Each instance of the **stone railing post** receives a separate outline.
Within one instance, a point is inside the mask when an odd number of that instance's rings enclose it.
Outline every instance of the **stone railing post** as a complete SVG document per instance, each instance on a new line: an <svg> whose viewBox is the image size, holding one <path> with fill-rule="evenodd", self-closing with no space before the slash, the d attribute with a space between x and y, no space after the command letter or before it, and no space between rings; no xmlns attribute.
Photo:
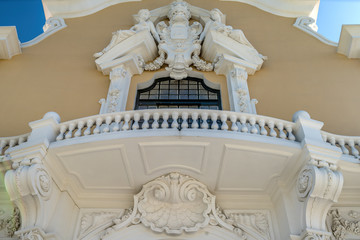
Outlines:
<svg viewBox="0 0 360 240"><path fill-rule="evenodd" d="M295 130L296 139L301 142L303 148L301 156L299 159L303 166L296 178L295 188L296 196L292 206L298 205L301 215L300 225L302 226L302 231L300 235L296 236L292 236L292 239L307 240L313 239L320 240L330 240L331 234L326 227L325 219L330 208L333 204L337 202L341 192L343 184L343 178L342 174L337 167L337 163L341 156L341 150L324 142L321 135L321 129L324 123L311 119L308 113L304 111L297 111L293 117L293 121L296 123Z"/></svg>

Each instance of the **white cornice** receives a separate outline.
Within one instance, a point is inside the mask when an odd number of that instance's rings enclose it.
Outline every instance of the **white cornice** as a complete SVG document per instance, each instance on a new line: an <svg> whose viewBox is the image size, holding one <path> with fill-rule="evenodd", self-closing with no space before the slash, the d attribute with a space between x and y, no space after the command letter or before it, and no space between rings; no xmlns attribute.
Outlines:
<svg viewBox="0 0 360 240"><path fill-rule="evenodd" d="M21 43L21 47L24 48L32 46L36 44L53 34L66 27L68 27L67 26L62 18L56 17L52 17L48 19L47 19L46 23L44 26L44 32L33 39L27 42Z"/></svg>
<svg viewBox="0 0 360 240"><path fill-rule="evenodd" d="M331 46L338 46L338 43L332 41L328 39L322 35L317 32L317 28L318 28L314 19L310 17L304 16L300 16L302 17L298 17L293 25L295 27L311 35L319 40L324 43Z"/></svg>
<svg viewBox="0 0 360 240"><path fill-rule="evenodd" d="M245 3L256 7L264 11L269 12L273 14L285 17L289 17L310 16L316 18L320 1L321 0L220 0L223 1L229 1Z"/></svg>
<svg viewBox="0 0 360 240"><path fill-rule="evenodd" d="M142 1L140 0L42 0L45 6L53 16L56 16L64 18L71 18L84 16L89 15L108 7L116 4L121 3L137 1ZM220 0L223 1L230 1L246 3L273 14L285 17L289 17L310 16L316 19L319 4L320 0Z"/></svg>

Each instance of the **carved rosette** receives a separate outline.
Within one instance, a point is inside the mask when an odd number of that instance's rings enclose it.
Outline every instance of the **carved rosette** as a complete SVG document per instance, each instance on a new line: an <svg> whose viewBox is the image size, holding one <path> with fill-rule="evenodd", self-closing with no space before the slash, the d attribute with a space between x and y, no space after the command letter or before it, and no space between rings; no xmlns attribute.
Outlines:
<svg viewBox="0 0 360 240"><path fill-rule="evenodd" d="M315 173L313 168L311 167L305 167L300 173L297 182L296 186L297 190L298 197L300 201L304 201L309 195L310 191L312 190L313 184L313 180Z"/></svg>
<svg viewBox="0 0 360 240"><path fill-rule="evenodd" d="M52 191L52 180L50 176L44 168L40 167L38 167L37 169L36 167L35 180L36 188L38 192L43 198L47 200L50 196Z"/></svg>

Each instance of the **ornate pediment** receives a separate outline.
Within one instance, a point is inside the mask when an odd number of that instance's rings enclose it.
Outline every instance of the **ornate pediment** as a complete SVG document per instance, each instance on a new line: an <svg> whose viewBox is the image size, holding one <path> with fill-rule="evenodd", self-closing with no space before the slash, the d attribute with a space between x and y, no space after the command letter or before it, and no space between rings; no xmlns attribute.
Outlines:
<svg viewBox="0 0 360 240"><path fill-rule="evenodd" d="M188 76L188 72L192 70L192 66L201 71L211 71L220 67L219 64L215 65L221 56L226 55L232 56L235 60L225 63L228 64L243 67L251 74L260 69L265 58L258 52L246 38L243 32L239 29L235 29L225 24L225 17L217 8L209 11L192 6L182 0L178 0L167 6L150 11L146 9L142 9L135 17L137 23L128 30L119 30L113 33L110 43L101 51L93 55L97 58L95 61L98 69L105 74L109 74L113 68L121 66L127 67L126 56L130 56L138 61L130 61L136 65L130 68L135 69L131 74L141 74L143 70L151 71L160 69L163 65L167 65L166 69L174 79L183 79Z"/></svg>

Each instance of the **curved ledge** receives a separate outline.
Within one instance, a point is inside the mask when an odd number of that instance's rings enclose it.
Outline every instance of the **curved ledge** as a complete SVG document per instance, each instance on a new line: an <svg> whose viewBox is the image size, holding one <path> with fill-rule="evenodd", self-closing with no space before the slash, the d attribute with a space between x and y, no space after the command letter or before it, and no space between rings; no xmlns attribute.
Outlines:
<svg viewBox="0 0 360 240"><path fill-rule="evenodd" d="M220 0L223 1L229 1L245 3L256 7L264 11L277 15L285 17L290 17L309 16L316 12L317 12L319 0L306 1L300 0L243 0Z"/></svg>
<svg viewBox="0 0 360 240"><path fill-rule="evenodd" d="M32 46L40 42L51 35L68 26L65 23L64 19L63 19L59 17L50 17L46 22L44 28L44 33L43 33L31 40L27 42L23 43L21 43L21 47L24 48Z"/></svg>
<svg viewBox="0 0 360 240"><path fill-rule="evenodd" d="M133 2L142 0L72 0L74 1L68 0L59 1L55 0L44 0L45 4L53 16L56 16L64 18L69 18L80 17L92 14L113 5L120 3ZM277 15L285 17L291 17L308 16L317 10L319 0L313 0L309 1L297 0L292 1L288 0L221 0L224 1L230 1L246 3L256 7L264 11Z"/></svg>
<svg viewBox="0 0 360 240"><path fill-rule="evenodd" d="M324 43L331 46L337 47L338 45L339 44L328 39L322 35L317 32L317 26L314 19L310 17L304 16L300 16L302 17L298 17L293 25L295 27L311 35L319 40Z"/></svg>
<svg viewBox="0 0 360 240"><path fill-rule="evenodd" d="M50 0L44 0L44 3L47 7L53 16L65 18L70 18L81 17L89 15L116 4L128 2L134 2L142 0L75 0L77 1L71 0L62 1Z"/></svg>

